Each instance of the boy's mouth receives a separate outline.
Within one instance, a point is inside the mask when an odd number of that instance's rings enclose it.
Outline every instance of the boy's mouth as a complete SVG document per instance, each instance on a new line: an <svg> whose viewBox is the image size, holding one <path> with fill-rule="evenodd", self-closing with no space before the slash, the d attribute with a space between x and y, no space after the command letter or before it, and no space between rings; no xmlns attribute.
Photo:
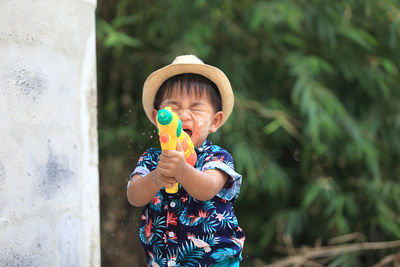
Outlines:
<svg viewBox="0 0 400 267"><path fill-rule="evenodd" d="M183 131L187 133L189 136L190 138L192 135L192 130L188 129L189 128L184 128Z"/></svg>

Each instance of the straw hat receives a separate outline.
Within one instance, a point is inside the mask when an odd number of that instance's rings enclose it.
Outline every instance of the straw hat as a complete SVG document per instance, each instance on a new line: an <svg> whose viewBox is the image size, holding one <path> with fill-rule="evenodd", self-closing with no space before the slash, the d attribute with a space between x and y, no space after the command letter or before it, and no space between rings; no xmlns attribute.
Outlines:
<svg viewBox="0 0 400 267"><path fill-rule="evenodd" d="M232 111L234 103L234 97L229 80L221 70L213 66L204 63L194 55L183 55L175 58L175 60L169 65L155 71L149 75L144 84L143 91L143 96L142 100L144 109L147 116L152 122L152 111L154 108L154 101L156 94L163 82L173 76L186 73L190 73L202 75L212 81L217 87L221 95L222 104L223 120L221 125L225 123Z"/></svg>

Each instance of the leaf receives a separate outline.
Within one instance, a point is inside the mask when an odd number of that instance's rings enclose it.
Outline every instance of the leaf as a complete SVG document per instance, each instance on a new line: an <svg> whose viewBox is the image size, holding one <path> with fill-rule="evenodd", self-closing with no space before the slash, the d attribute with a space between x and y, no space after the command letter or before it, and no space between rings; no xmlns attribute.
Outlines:
<svg viewBox="0 0 400 267"><path fill-rule="evenodd" d="M362 47L369 51L373 50L373 49L378 43L378 41L371 35L367 32L361 29L355 27L349 24L342 24L342 25L338 27L338 33L347 38L358 44Z"/></svg>
<svg viewBox="0 0 400 267"><path fill-rule="evenodd" d="M290 236L294 236L301 233L305 224L307 218L303 210L292 209L294 210L289 210L285 216L286 218L286 223L285 232L289 234Z"/></svg>
<svg viewBox="0 0 400 267"><path fill-rule="evenodd" d="M290 45L292 45L299 48L303 48L305 45L304 41L299 37L293 34L283 34L282 37L284 42Z"/></svg>
<svg viewBox="0 0 400 267"><path fill-rule="evenodd" d="M318 183L313 183L308 189L305 194L302 202L302 206L304 209L308 209L317 198L321 190L321 188Z"/></svg>
<svg viewBox="0 0 400 267"><path fill-rule="evenodd" d="M182 265L185 266L195 266L199 259L203 256L205 252L203 248L197 248L192 241L185 241L178 249L178 258Z"/></svg>
<svg viewBox="0 0 400 267"><path fill-rule="evenodd" d="M271 218L265 222L263 224L262 228L263 230L261 238L259 242L259 244L262 248L263 247L270 243L275 233L275 227L277 222L275 216L272 218Z"/></svg>
<svg viewBox="0 0 400 267"><path fill-rule="evenodd" d="M106 47L123 46L123 45L136 48L141 46L142 42L141 41L126 34L121 32L111 32L107 37L104 43Z"/></svg>
<svg viewBox="0 0 400 267"><path fill-rule="evenodd" d="M129 15L131 16L127 16L119 17L115 18L112 22L112 26L115 28L117 28L128 25L133 25L139 22L140 16L138 15Z"/></svg>
<svg viewBox="0 0 400 267"><path fill-rule="evenodd" d="M262 187L266 189L264 190L269 193L271 196L275 197L279 195L283 197L284 196L288 193L291 184L284 170L275 162L270 160L265 165L266 169L265 170L265 178L262 179L261 184Z"/></svg>
<svg viewBox="0 0 400 267"><path fill-rule="evenodd" d="M225 260L231 257L232 257L237 254L237 251L231 248L225 247L227 248L218 248L217 250L213 251L210 257L214 259L218 262L224 261Z"/></svg>
<svg viewBox="0 0 400 267"><path fill-rule="evenodd" d="M399 73L398 69L394 63L389 59L384 58L380 58L379 62L380 64L386 72L390 75L398 75Z"/></svg>
<svg viewBox="0 0 400 267"><path fill-rule="evenodd" d="M386 232L390 235L394 235L395 238L399 239L400 237L400 227L398 223L393 221L392 219L386 216L380 215L378 217L378 225Z"/></svg>
<svg viewBox="0 0 400 267"><path fill-rule="evenodd" d="M270 134L276 131L281 125L279 121L280 120L274 120L268 124L263 128L265 129L263 129L266 134Z"/></svg>

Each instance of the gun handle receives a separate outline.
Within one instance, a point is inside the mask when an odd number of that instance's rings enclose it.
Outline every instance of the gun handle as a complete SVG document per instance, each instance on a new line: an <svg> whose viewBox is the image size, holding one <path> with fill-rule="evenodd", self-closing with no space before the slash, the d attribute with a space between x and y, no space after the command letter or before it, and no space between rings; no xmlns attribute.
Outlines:
<svg viewBox="0 0 400 267"><path fill-rule="evenodd" d="M174 194L178 192L179 184L177 183L175 183L173 187L167 188L165 188L165 191L170 194Z"/></svg>

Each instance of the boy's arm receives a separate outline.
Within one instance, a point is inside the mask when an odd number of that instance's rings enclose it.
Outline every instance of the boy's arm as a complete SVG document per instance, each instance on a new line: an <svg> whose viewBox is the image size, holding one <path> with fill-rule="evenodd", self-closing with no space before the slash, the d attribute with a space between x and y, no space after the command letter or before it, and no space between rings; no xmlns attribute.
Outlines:
<svg viewBox="0 0 400 267"><path fill-rule="evenodd" d="M191 196L198 200L205 201L213 198L224 186L228 180L228 175L222 171L218 170L207 170L203 172L196 169L188 164L186 171L182 172L181 176L176 178L179 182Z"/></svg>
<svg viewBox="0 0 400 267"><path fill-rule="evenodd" d="M170 177L166 177L159 173L158 168L157 168L144 176L140 176L139 174L134 175L130 181L128 185L127 192L127 197L130 204L137 207L142 207L149 203L160 189L162 187L171 187L176 181L175 179Z"/></svg>
<svg viewBox="0 0 400 267"><path fill-rule="evenodd" d="M141 176L137 174L132 177L128 185L127 192L127 197L130 204L137 207L141 207L144 206L150 202L161 187L161 186L157 185L152 177L156 175L154 170L145 176Z"/></svg>

